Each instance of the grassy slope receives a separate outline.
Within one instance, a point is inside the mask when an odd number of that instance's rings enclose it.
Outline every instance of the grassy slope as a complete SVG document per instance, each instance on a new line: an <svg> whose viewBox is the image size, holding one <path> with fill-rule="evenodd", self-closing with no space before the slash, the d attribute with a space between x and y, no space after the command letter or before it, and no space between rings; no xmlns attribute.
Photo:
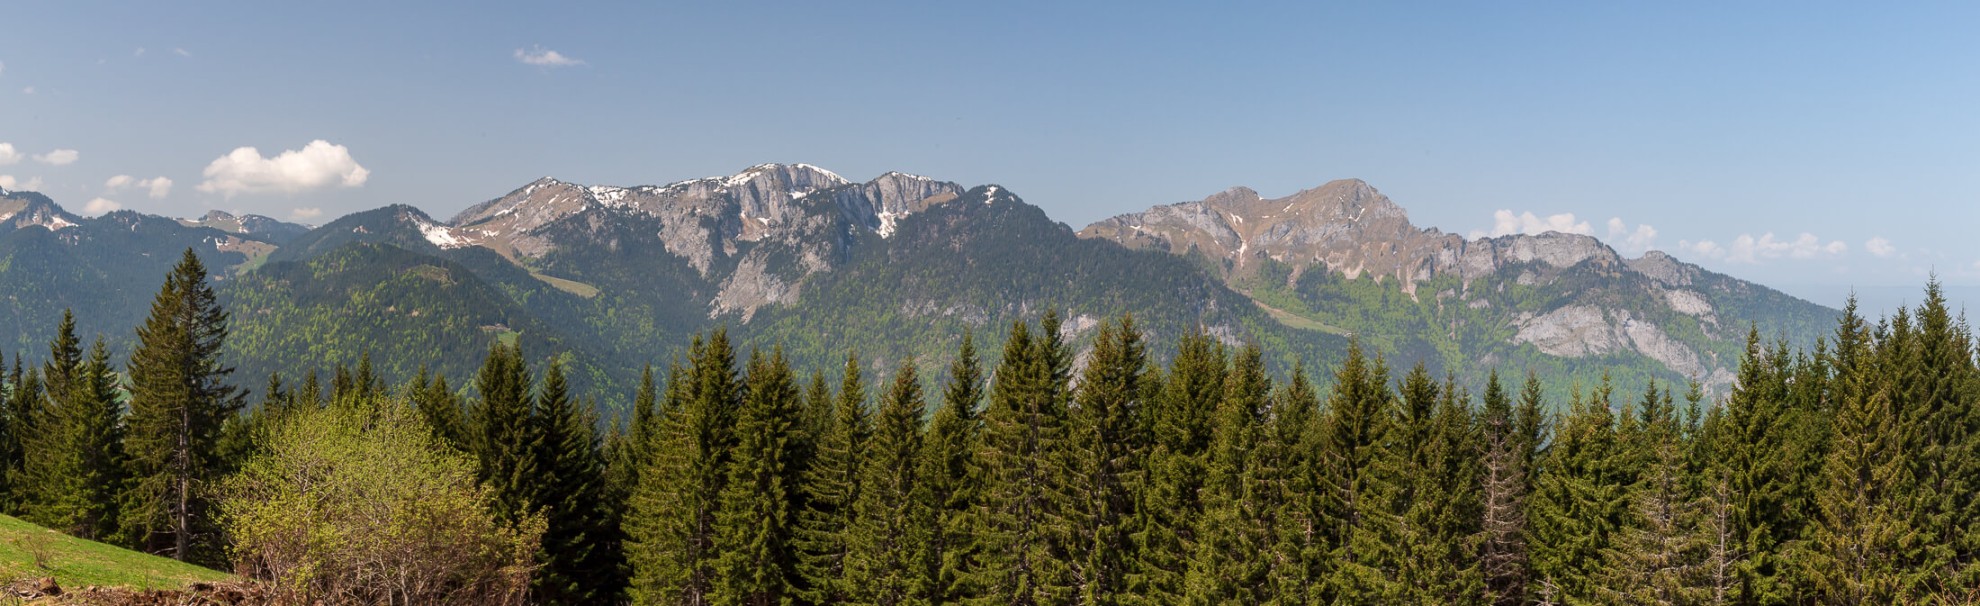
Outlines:
<svg viewBox="0 0 1980 606"><path fill-rule="evenodd" d="M154 588L176 588L195 581L223 581L233 579L232 575L160 557L139 553L100 543L75 538L11 517L0 515L0 580L53 576L61 586L72 589L88 586L119 586L139 589ZM49 568L43 568L35 562L37 554L45 558Z"/></svg>

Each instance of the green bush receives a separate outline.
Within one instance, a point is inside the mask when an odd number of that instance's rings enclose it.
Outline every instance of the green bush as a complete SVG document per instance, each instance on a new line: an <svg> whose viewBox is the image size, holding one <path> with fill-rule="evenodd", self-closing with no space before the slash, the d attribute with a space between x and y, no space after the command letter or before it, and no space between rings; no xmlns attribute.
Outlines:
<svg viewBox="0 0 1980 606"><path fill-rule="evenodd" d="M500 523L491 511L492 493L475 483L473 461L438 442L408 406L394 400L370 405L336 405L323 409L303 407L274 420L264 449L221 485L222 526L234 541L233 558L238 573L265 581L292 603L519 604L525 600L543 525L541 517L528 518L513 526Z"/></svg>

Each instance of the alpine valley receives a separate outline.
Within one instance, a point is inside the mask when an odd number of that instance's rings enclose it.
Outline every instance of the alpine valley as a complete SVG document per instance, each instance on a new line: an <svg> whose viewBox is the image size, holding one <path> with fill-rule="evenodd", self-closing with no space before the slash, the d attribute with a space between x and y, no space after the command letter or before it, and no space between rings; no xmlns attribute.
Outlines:
<svg viewBox="0 0 1980 606"><path fill-rule="evenodd" d="M115 351L128 352L153 293L188 246L204 260L232 317L228 354L240 384L252 385L273 371L357 363L366 354L385 378L408 378L422 366L453 377L468 377L494 342L519 339L530 357L563 356L576 381L627 394L645 364L665 365L696 333L724 324L743 345L782 346L801 368L829 368L849 349L878 371L913 356L925 368L942 368L966 332L993 351L1012 322L1056 310L1076 345L1105 318L1130 312L1165 354L1176 336L1201 330L1226 343L1258 342L1275 372L1330 367L1354 338L1400 367L1419 361L1476 388L1492 368L1534 370L1551 390L1594 386L1606 371L1621 394L1652 379L1681 383L1694 378L1721 395L1732 381L1749 330L1802 347L1833 329L1838 312L1653 252L1631 260L1592 237L1558 233L1470 239L1412 225L1405 210L1362 181L1342 180L1272 200L1244 188L1110 218L1075 232L996 184L972 187L896 172L855 183L815 166L765 164L732 175L637 187L586 186L544 177L444 220L405 204L360 212L311 228L257 216L214 212L192 221L122 211L80 218L39 193L0 190L0 294L16 312L0 318L0 345L21 352L46 345L64 308L73 309L82 333L104 333Z"/></svg>

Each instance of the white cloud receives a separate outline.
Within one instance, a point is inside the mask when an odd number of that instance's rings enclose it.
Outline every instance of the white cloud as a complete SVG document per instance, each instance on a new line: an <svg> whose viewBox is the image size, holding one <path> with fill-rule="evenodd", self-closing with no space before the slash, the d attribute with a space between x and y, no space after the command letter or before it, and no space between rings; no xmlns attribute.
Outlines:
<svg viewBox="0 0 1980 606"><path fill-rule="evenodd" d="M292 210L290 214L292 218L299 219L313 219L321 216L323 212L320 208L314 207L300 207Z"/></svg>
<svg viewBox="0 0 1980 606"><path fill-rule="evenodd" d="M1679 245L1680 250L1705 258L1716 259L1722 258L1726 253L1725 249L1715 242L1710 240L1695 242L1680 240Z"/></svg>
<svg viewBox="0 0 1980 606"><path fill-rule="evenodd" d="M1886 239L1882 237L1873 237L1865 243L1865 250L1875 256L1882 258L1889 258L1897 253L1897 249Z"/></svg>
<svg viewBox="0 0 1980 606"><path fill-rule="evenodd" d="M192 53L182 48L176 47L172 49L174 53L182 57L191 57Z"/></svg>
<svg viewBox="0 0 1980 606"><path fill-rule="evenodd" d="M360 187L368 180L369 171L354 161L347 148L320 139L312 141L300 150L287 150L272 158L264 158L255 147L241 147L211 162L203 172L205 180L196 187L200 192L221 193L228 197L244 193L281 193L290 194L331 187Z"/></svg>
<svg viewBox="0 0 1980 606"><path fill-rule="evenodd" d="M1638 224L1632 230L1620 217L1610 218L1607 224L1608 232L1608 243L1627 254L1639 255L1655 248L1655 242L1658 232L1653 226L1646 224Z"/></svg>
<svg viewBox="0 0 1980 606"><path fill-rule="evenodd" d="M1573 213L1565 213L1539 217L1530 212L1516 214L1509 210L1499 210L1494 213L1494 226L1489 235L1498 236L1517 234L1538 234L1550 231L1586 235L1593 235L1593 229L1587 221L1578 221Z"/></svg>
<svg viewBox="0 0 1980 606"><path fill-rule="evenodd" d="M23 154L17 151L11 143L6 143L0 142L0 165L9 165L18 163L23 158Z"/></svg>
<svg viewBox="0 0 1980 606"><path fill-rule="evenodd" d="M141 57L145 55L147 51L144 47L137 47L133 53L133 57Z"/></svg>
<svg viewBox="0 0 1980 606"><path fill-rule="evenodd" d="M121 204L105 198L99 197L86 202L83 210L85 215L100 215L118 210L122 208Z"/></svg>
<svg viewBox="0 0 1980 606"><path fill-rule="evenodd" d="M0 189L4 189L16 191L23 190L37 191L42 189L43 182L40 177L35 177L22 181L11 175L0 175Z"/></svg>
<svg viewBox="0 0 1980 606"><path fill-rule="evenodd" d="M128 175L116 175L105 181L105 188L108 193L115 193L127 187L133 186L146 189L148 197L156 199L168 196L174 183L171 179L162 176L149 179L137 179Z"/></svg>
<svg viewBox="0 0 1980 606"><path fill-rule="evenodd" d="M79 159L79 151L71 149L57 149L45 154L35 154L34 159L39 162L55 166L62 166L74 163Z"/></svg>
<svg viewBox="0 0 1980 606"><path fill-rule="evenodd" d="M0 61L0 74L3 74L5 69L5 65L4 61Z"/></svg>
<svg viewBox="0 0 1980 606"><path fill-rule="evenodd" d="M32 95L36 93L36 88L33 86L26 86L23 90L23 94Z"/></svg>
<svg viewBox="0 0 1980 606"><path fill-rule="evenodd" d="M1780 239L1770 231L1756 238L1750 234L1743 234L1734 239L1730 245L1723 248L1709 240L1696 243L1681 242L1680 248L1708 258L1721 259L1735 263L1757 264L1762 261L1784 258L1800 260L1842 256L1848 252L1849 246L1840 240L1823 241L1813 234L1803 233L1791 240Z"/></svg>
<svg viewBox="0 0 1980 606"><path fill-rule="evenodd" d="M514 51L513 55L516 60L528 65L544 67L560 67L585 65L585 61L564 55L554 50L546 49L538 45L534 45L529 49L518 48Z"/></svg>

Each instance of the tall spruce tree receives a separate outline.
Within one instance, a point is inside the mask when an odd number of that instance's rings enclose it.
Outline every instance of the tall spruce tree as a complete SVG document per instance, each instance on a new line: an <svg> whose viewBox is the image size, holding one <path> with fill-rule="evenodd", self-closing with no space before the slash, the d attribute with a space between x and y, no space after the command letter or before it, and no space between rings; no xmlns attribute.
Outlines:
<svg viewBox="0 0 1980 606"><path fill-rule="evenodd" d="M69 371L59 397L51 397L34 441L36 456L30 459L30 478L37 480L28 511L31 521L86 539L105 540L117 531L117 491L123 485L124 473L122 408L116 377L105 342L99 337L79 364Z"/></svg>
<svg viewBox="0 0 1980 606"><path fill-rule="evenodd" d="M1070 354L1061 337L1058 317L1049 311L1041 320L1036 335L1022 322L1014 325L995 375L985 419L982 452L985 480L979 538L983 546L982 566L977 575L983 591L972 603L1023 606L1066 603L1076 600L1077 589L1068 573L1066 546L1070 540L1066 516L1071 505L1064 457Z"/></svg>
<svg viewBox="0 0 1980 606"><path fill-rule="evenodd" d="M861 491L854 505L854 525L849 534L845 575L858 603L890 606L926 602L923 571L931 511L928 488L919 475L923 445L922 424L926 408L916 367L909 361L898 370L874 418L874 431L867 447L868 456L862 469Z"/></svg>
<svg viewBox="0 0 1980 606"><path fill-rule="evenodd" d="M1271 545L1270 532L1276 510L1263 493L1257 454L1271 389L1270 379L1266 377L1260 349L1248 344L1237 357L1225 384L1226 390L1217 410L1211 442L1204 465L1205 477L1201 493L1203 513L1196 523L1194 552L1185 578L1186 595L1190 604L1258 603L1272 600L1265 561L1250 554L1263 553Z"/></svg>
<svg viewBox="0 0 1980 606"><path fill-rule="evenodd" d="M215 453L222 424L242 407L240 395L226 380L233 370L219 360L228 332L228 314L220 307L203 264L191 249L187 249L152 303L150 314L137 332L138 343L130 361L131 402L125 445L129 460L130 487L123 494L118 518L125 543L182 560L213 562L220 554L207 486L218 469Z"/></svg>
<svg viewBox="0 0 1980 606"><path fill-rule="evenodd" d="M1903 491L1913 470L1889 391L1879 379L1870 332L1852 297L1846 304L1835 335L1833 391L1839 405L1834 421L1834 438L1824 463L1815 500L1819 510L1803 567L1826 604L1896 603L1922 599L1927 579L1901 567L1919 559L1909 551L1919 540L1905 515Z"/></svg>
<svg viewBox="0 0 1980 606"><path fill-rule="evenodd" d="M1802 419L1787 397L1789 363L1784 350L1770 351L1761 345L1757 329L1750 329L1736 384L1726 402L1723 433L1714 461L1728 482L1734 501L1731 505L1733 532L1745 557L1737 571L1741 601L1760 604L1785 603L1793 594L1785 546L1799 534L1796 520L1803 502L1796 498L1798 461L1792 461L1794 435Z"/></svg>
<svg viewBox="0 0 1980 606"><path fill-rule="evenodd" d="M1598 387L1585 397L1579 393L1571 395L1568 415L1563 420L1539 474L1529 510L1530 542L1535 584L1530 591L1543 601L1558 603L1597 599L1604 553L1612 546L1629 515L1628 488L1633 482L1618 432L1620 424L1611 403L1612 387L1606 373Z"/></svg>
<svg viewBox="0 0 1980 606"><path fill-rule="evenodd" d="M849 533L855 515L854 504L858 501L869 439L873 430L862 371L856 354L847 358L837 399L832 408L832 422L818 442L816 458L802 476L805 507L799 518L799 526L795 542L800 554L801 597L811 604L837 604L850 600L854 590L845 579L845 558L849 548Z"/></svg>
<svg viewBox="0 0 1980 606"><path fill-rule="evenodd" d="M973 516L980 498L981 478L977 452L983 427L978 408L983 398L983 378L972 336L965 334L960 348L950 367L941 406L933 416L926 439L920 478L927 488L930 511L924 576L925 598L932 604L950 604L964 602L976 594L968 581L977 566L978 556Z"/></svg>
<svg viewBox="0 0 1980 606"><path fill-rule="evenodd" d="M543 426L536 421L531 375L519 346L494 344L475 380L480 399L471 411L472 450L478 462L478 480L493 491L497 516L512 523L535 512L545 503L540 482L543 472L540 453L544 448ZM333 407L355 401L355 386L344 387L345 396L333 398Z"/></svg>
<svg viewBox="0 0 1980 606"><path fill-rule="evenodd" d="M747 367L743 400L735 426L735 440L728 478L721 492L716 521L718 559L715 604L745 606L769 606L793 603L796 578L796 554L791 544L797 513L794 509L803 463L791 448L803 430L804 403L781 349L767 356L753 351Z"/></svg>
<svg viewBox="0 0 1980 606"><path fill-rule="evenodd" d="M1133 535L1135 555L1125 597L1135 604L1161 605L1182 603L1185 593L1185 578L1195 542L1195 522L1203 512L1199 494L1204 479L1203 460L1211 442L1211 430L1216 411L1223 398L1228 365L1223 349L1207 334L1200 331L1182 336L1158 396L1152 400L1148 421L1152 434L1145 465L1144 480L1138 491Z"/></svg>
<svg viewBox="0 0 1980 606"><path fill-rule="evenodd" d="M1351 345L1347 358L1336 374L1323 431L1326 508L1332 526L1329 533L1330 565L1322 592L1322 601L1356 603L1399 600L1401 589L1396 582L1399 515L1395 508L1399 479L1390 474L1402 454L1398 445L1394 396L1389 389L1386 366L1379 358L1370 361L1357 343Z"/></svg>
<svg viewBox="0 0 1980 606"><path fill-rule="evenodd" d="M1526 603L1526 582L1529 577L1526 536L1527 469L1521 437L1516 433L1514 411L1497 372L1489 372L1483 398L1480 515L1481 542L1479 562L1483 578L1485 602L1497 606L1515 606Z"/></svg>
<svg viewBox="0 0 1980 606"><path fill-rule="evenodd" d="M1327 547L1323 533L1327 525L1320 443L1318 397L1306 374L1303 362L1295 365L1289 381L1274 394L1260 459L1266 481L1262 489L1274 510L1274 533L1269 551L1264 554L1270 580L1270 597L1264 603L1282 605L1308 604L1317 599L1316 585L1323 580Z"/></svg>
<svg viewBox="0 0 1980 606"><path fill-rule="evenodd" d="M0 515L18 514L15 498L14 479L20 473L19 469L22 463L20 438L23 434L14 402L19 380L7 373L0 372ZM5 353L0 351L0 370L5 368Z"/></svg>
<svg viewBox="0 0 1980 606"><path fill-rule="evenodd" d="M669 371L665 410L652 457L641 472L639 486L630 499L627 552L634 573L629 592L634 604L711 605L717 582L716 517L727 478L736 420L744 389L737 377L733 351L725 330L719 328L705 338L695 337L686 370L675 364Z"/></svg>
<svg viewBox="0 0 1980 606"><path fill-rule="evenodd" d="M604 463L593 406L581 405L569 392L562 363L553 359L548 365L538 394L534 420L541 447L537 454L537 493L544 511L546 526L542 539L544 558L534 584L536 599L545 604L589 604L616 601L624 584L619 575L618 532L608 508Z"/></svg>
<svg viewBox="0 0 1980 606"><path fill-rule="evenodd" d="M1133 552L1129 534L1134 505L1134 488L1140 481L1141 458L1144 443L1142 415L1146 415L1142 379L1146 372L1146 353L1141 334L1130 316L1123 316L1118 324L1109 321L1100 327L1075 397L1076 407L1070 414L1069 444L1071 493L1079 500L1070 518L1074 525L1069 555L1083 605L1117 605L1127 588L1126 579Z"/></svg>

